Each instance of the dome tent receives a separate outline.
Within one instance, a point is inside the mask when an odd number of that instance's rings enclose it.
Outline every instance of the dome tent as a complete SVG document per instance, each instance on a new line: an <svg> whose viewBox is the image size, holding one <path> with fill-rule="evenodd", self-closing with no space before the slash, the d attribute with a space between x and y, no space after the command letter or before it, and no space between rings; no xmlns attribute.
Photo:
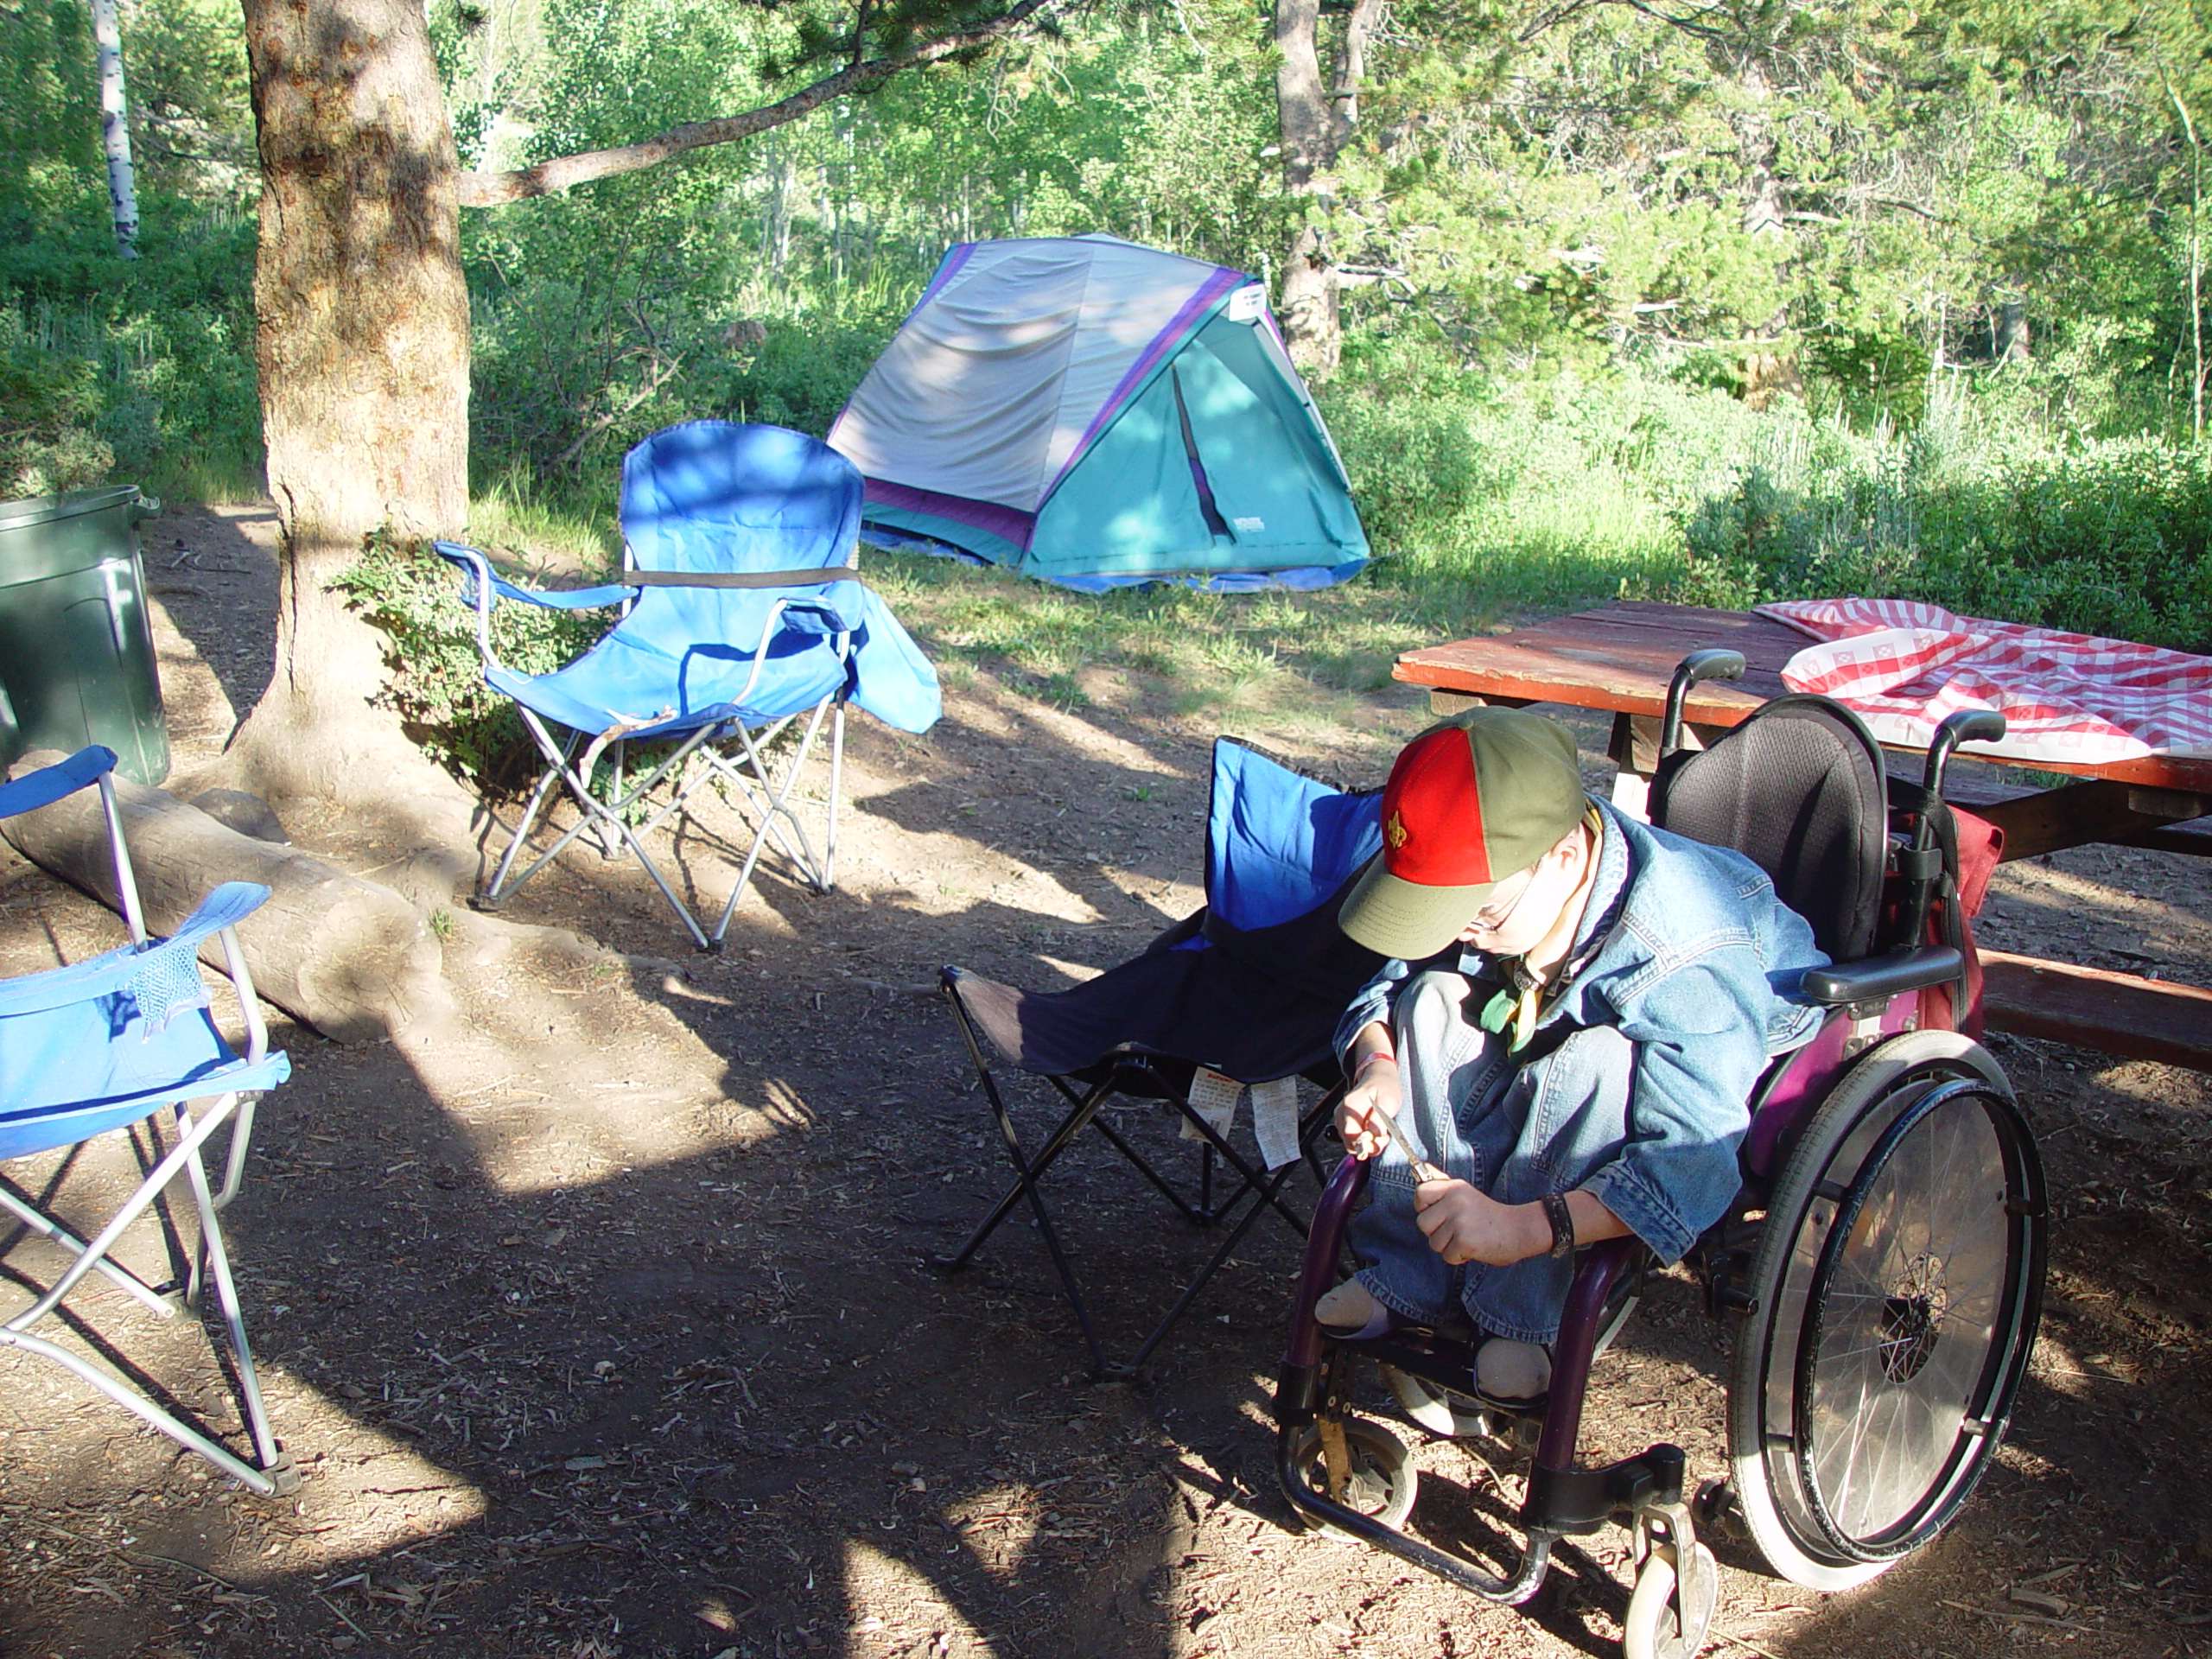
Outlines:
<svg viewBox="0 0 2212 1659"><path fill-rule="evenodd" d="M857 388L828 435L866 477L863 535L890 544L920 539L1064 585L1091 589L1178 577L1218 588L1325 585L1353 575L1370 556L1339 456L1289 359L1259 284L1245 274L1104 236L967 243L951 250L893 340Z"/></svg>

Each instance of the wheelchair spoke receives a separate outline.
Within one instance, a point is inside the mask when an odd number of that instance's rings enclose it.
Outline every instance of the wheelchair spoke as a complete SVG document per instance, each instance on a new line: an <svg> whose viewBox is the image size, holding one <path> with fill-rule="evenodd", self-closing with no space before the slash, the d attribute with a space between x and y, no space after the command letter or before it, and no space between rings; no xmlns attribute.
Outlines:
<svg viewBox="0 0 2212 1659"><path fill-rule="evenodd" d="M1868 1541L1906 1524L1942 1490L1956 1462L1962 1426L1997 1338L2010 1235L2003 1199L2003 1154L1993 1121L1968 1098L1949 1103L1909 1129L1879 1168L1863 1173L1859 1206L1820 1294L1820 1330L1808 1403L1809 1471L1817 1495L1832 1522L1847 1537Z"/></svg>

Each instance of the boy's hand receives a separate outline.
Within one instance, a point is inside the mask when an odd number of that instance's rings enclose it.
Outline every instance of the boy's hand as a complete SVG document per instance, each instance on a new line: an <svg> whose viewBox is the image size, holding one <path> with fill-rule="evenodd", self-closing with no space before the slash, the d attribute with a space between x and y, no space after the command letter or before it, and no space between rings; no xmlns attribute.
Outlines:
<svg viewBox="0 0 2212 1659"><path fill-rule="evenodd" d="M1463 1180L1443 1179L1421 1181L1414 1189L1415 1221L1433 1250L1452 1266L1473 1262L1506 1267L1549 1249L1549 1230L1541 1205L1520 1205L1501 1204ZM1532 1236L1530 1213L1545 1235L1540 1241Z"/></svg>
<svg viewBox="0 0 2212 1659"><path fill-rule="evenodd" d="M1395 1117L1402 1103L1398 1071L1395 1060L1377 1058L1368 1065L1339 1103L1335 1116L1336 1127L1350 1154L1363 1161L1377 1156L1389 1141L1389 1133L1384 1120Z"/></svg>

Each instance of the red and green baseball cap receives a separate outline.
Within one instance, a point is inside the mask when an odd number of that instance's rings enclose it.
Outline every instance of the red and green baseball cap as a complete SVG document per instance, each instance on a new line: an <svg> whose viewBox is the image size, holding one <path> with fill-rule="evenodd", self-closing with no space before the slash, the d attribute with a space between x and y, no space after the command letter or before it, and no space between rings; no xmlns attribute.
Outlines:
<svg viewBox="0 0 2212 1659"><path fill-rule="evenodd" d="M1418 962L1445 950L1484 905L1497 882L1533 865L1579 823L1587 806L1573 740L1555 722L1522 710L1484 706L1452 717L1422 734L1400 752L1381 803L1383 849L1367 868L1340 910L1339 926L1356 942L1389 957Z"/></svg>

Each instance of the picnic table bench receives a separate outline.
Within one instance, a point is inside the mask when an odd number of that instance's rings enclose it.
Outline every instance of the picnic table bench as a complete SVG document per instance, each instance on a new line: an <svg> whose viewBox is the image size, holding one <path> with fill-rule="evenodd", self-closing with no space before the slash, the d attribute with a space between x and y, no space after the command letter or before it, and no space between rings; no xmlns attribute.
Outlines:
<svg viewBox="0 0 2212 1659"><path fill-rule="evenodd" d="M1684 714L1692 740L1705 742L1786 690L1780 669L1811 640L1796 627L1751 613L1626 601L1557 620L1402 653L1394 677L1427 688L1440 715L1479 703L1562 705L1611 713L1611 756L1620 768L1615 802L1640 815L1657 755L1658 728L1674 667L1694 649L1720 646L1742 652L1747 670L1739 682L1708 681L1691 689ZM2211 854L2212 759L2156 754L2093 764L2025 763L1971 756L2001 772L1953 766L1945 797L2003 829L2005 861L2101 842L2196 855ZM2212 1071L2212 992L2122 973L1984 950L1985 1016L1991 1028ZM1917 782L1918 768L1902 760L1895 770Z"/></svg>

